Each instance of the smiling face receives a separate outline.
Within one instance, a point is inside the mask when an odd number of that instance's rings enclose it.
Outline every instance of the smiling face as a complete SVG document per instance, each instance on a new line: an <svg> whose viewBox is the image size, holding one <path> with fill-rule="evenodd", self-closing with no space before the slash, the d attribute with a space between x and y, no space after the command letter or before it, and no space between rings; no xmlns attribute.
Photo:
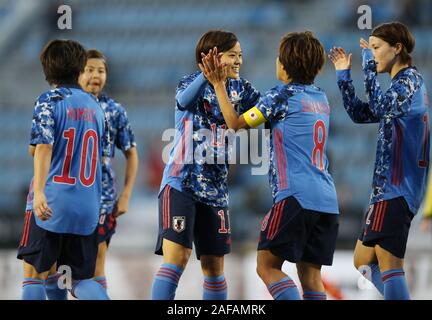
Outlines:
<svg viewBox="0 0 432 320"><path fill-rule="evenodd" d="M376 62L377 72L382 73L390 72L395 63L398 61L398 54L400 53L402 45L398 43L394 46L392 46L387 42L377 37L371 36L369 38L369 45L372 51L374 58Z"/></svg>
<svg viewBox="0 0 432 320"><path fill-rule="evenodd" d="M105 85L107 76L106 71L105 61L101 59L91 58L93 59L88 59L84 71L79 78L79 83L84 90L97 96L101 93Z"/></svg>
<svg viewBox="0 0 432 320"><path fill-rule="evenodd" d="M228 78L237 79L241 78L240 77L240 73L239 75L241 64L242 66L242 54L241 47L239 42L237 42L232 48L222 53L221 62L227 65L228 69Z"/></svg>

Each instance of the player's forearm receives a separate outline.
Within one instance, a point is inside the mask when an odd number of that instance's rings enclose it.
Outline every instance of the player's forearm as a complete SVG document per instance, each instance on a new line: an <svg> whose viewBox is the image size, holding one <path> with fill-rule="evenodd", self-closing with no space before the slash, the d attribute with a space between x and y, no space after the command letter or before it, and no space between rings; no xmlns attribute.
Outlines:
<svg viewBox="0 0 432 320"><path fill-rule="evenodd" d="M336 70L337 82L338 86L342 95L343 105L346 111L354 123L372 123L379 122L379 118L375 117L369 109L369 104L364 102L356 95L355 88L352 82L351 73L351 69L347 69L343 70Z"/></svg>
<svg viewBox="0 0 432 320"><path fill-rule="evenodd" d="M362 66L365 78L364 82L366 93L368 97L369 107L371 111L377 118L381 118L385 112L385 102L383 105L383 93L377 78L376 61L375 63L374 57L370 49L362 49Z"/></svg>
<svg viewBox="0 0 432 320"><path fill-rule="evenodd" d="M208 82L207 81L207 80L202 73L201 73L185 90L179 93L176 97L177 103L184 109L188 109L193 106L203 91Z"/></svg>
<svg viewBox="0 0 432 320"><path fill-rule="evenodd" d="M52 153L52 145L45 144L41 144L36 146L34 156L34 192L36 193L43 192L48 176L51 163Z"/></svg>
<svg viewBox="0 0 432 320"><path fill-rule="evenodd" d="M354 122L357 120L357 116L358 110L363 108L361 100L357 97L351 76L351 69L347 69L343 70L336 70L337 83L340 91L342 95L343 105L347 112Z"/></svg>
<svg viewBox="0 0 432 320"><path fill-rule="evenodd" d="M130 197L132 193L134 184L135 182L138 169L138 164L139 162L136 147L133 147L125 152L126 160L125 179L124 184L124 188L122 194L122 196Z"/></svg>
<svg viewBox="0 0 432 320"><path fill-rule="evenodd" d="M223 115L226 123L229 129L237 130L240 129L240 124L239 117L236 112L228 97L228 95L224 83L221 82L214 86L214 87L217 98Z"/></svg>

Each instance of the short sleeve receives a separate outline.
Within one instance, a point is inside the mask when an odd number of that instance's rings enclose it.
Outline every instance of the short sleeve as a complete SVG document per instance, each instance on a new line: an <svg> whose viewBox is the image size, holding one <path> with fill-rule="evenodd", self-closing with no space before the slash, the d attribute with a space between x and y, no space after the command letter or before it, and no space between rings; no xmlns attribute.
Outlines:
<svg viewBox="0 0 432 320"><path fill-rule="evenodd" d="M111 147L113 144L112 138L110 132L110 118L109 120L110 115L104 112L104 129L102 139L102 156L106 157L110 157L111 155Z"/></svg>
<svg viewBox="0 0 432 320"><path fill-rule="evenodd" d="M115 138L115 143L116 147L120 149L124 152L136 146L135 137L128 119L126 111L122 107L118 114L118 118L116 122L117 124L117 134Z"/></svg>
<svg viewBox="0 0 432 320"><path fill-rule="evenodd" d="M47 144L54 145L55 128L54 111L54 106L52 101L44 99L38 99L35 104L32 122L30 144L32 145L43 144Z"/></svg>
<svg viewBox="0 0 432 320"><path fill-rule="evenodd" d="M277 87L272 89L271 89L265 93L265 95L260 98L256 106L259 111L260 111L267 121L271 121L283 118L288 110L288 96L285 96Z"/></svg>

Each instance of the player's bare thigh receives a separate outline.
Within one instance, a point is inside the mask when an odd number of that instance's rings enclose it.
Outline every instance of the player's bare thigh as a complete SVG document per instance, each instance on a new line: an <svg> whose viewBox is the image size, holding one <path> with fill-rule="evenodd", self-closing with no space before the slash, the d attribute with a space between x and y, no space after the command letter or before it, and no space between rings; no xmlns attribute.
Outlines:
<svg viewBox="0 0 432 320"><path fill-rule="evenodd" d="M375 249L374 247L370 247L363 245L362 241L358 240L357 241L356 246L354 252L354 264L357 269L358 269L362 266L367 265L378 262L376 254Z"/></svg>
<svg viewBox="0 0 432 320"><path fill-rule="evenodd" d="M183 246L170 240L164 239L163 240L162 248L163 252L163 257L164 263L173 264L181 267L184 269L186 266L192 251L192 249Z"/></svg>
<svg viewBox="0 0 432 320"><path fill-rule="evenodd" d="M375 245L375 250L381 272L383 272L394 269L402 269L404 265L404 260L395 256L388 251L382 248L379 245Z"/></svg>
<svg viewBox="0 0 432 320"><path fill-rule="evenodd" d="M42 273L38 273L35 268L31 265L25 262L23 262L23 268L24 278L31 278L35 279L46 280L48 276L49 272L49 271L44 272ZM52 266L55 267L56 263Z"/></svg>

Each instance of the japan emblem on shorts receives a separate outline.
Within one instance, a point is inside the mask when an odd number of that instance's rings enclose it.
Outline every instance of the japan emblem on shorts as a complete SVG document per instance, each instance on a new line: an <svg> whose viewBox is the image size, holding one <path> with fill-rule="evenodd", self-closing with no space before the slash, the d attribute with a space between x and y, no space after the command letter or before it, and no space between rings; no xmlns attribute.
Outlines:
<svg viewBox="0 0 432 320"><path fill-rule="evenodd" d="M183 231L184 231L185 227L185 216L174 216L173 219L173 223L172 227L174 230L175 231L179 233Z"/></svg>

